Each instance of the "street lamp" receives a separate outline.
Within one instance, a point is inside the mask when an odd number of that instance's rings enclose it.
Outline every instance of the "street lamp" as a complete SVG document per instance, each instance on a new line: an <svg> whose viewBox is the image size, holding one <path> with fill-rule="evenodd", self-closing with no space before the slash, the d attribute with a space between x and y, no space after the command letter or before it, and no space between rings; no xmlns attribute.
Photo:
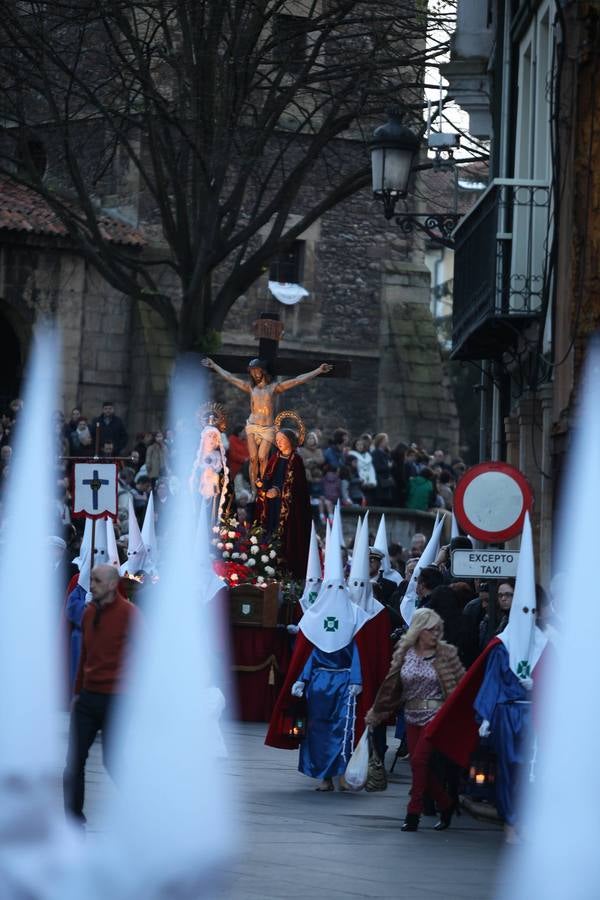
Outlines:
<svg viewBox="0 0 600 900"><path fill-rule="evenodd" d="M390 112L387 123L375 129L370 145L373 195L383 203L384 216L390 221L394 216L397 201L407 196L409 179L412 171L446 167L454 163L442 161L441 153L446 152L450 159L457 144L457 135L435 133L435 145L429 142L436 152L436 159L429 163L414 165L414 160L418 153L421 145L420 139L403 123L397 113ZM461 217L455 213L408 213L396 216L395 222L406 235L417 229L426 234L432 241L453 248L451 233Z"/></svg>
<svg viewBox="0 0 600 900"><path fill-rule="evenodd" d="M388 220L392 218L397 200L406 196L408 188L408 183L415 157L418 153L420 145L419 139L408 127L403 124L397 114L390 112L388 122L376 128L370 144L373 192L376 197L383 200L384 214Z"/></svg>

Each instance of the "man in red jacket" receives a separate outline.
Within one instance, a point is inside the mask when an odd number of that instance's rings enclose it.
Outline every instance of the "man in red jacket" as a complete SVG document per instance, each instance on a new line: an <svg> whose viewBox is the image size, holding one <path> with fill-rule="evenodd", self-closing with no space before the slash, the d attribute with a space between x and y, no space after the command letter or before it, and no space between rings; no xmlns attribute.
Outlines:
<svg viewBox="0 0 600 900"><path fill-rule="evenodd" d="M109 565L100 565L91 570L90 587L93 600L87 606L83 614L81 655L75 684L69 734L69 743L63 781L65 811L71 814L83 824L86 820L83 813L85 780L85 763L98 731L103 732L103 763L110 770L110 759L107 753L108 733L114 697L122 690L121 681L126 647L130 633L138 614L136 608L118 592L119 570Z"/></svg>

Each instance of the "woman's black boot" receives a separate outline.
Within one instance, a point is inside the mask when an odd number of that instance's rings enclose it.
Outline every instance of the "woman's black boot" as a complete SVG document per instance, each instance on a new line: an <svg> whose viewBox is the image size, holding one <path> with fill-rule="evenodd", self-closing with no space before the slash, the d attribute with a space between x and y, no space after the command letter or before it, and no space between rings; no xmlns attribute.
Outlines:
<svg viewBox="0 0 600 900"><path fill-rule="evenodd" d="M453 815L455 812L459 815L458 806L458 801L454 801L447 809L440 813L440 818L434 827L434 829L439 831L447 829L451 823Z"/></svg>
<svg viewBox="0 0 600 900"><path fill-rule="evenodd" d="M414 813L407 813L403 824L401 830L405 832L412 832L418 830L419 822L419 815Z"/></svg>

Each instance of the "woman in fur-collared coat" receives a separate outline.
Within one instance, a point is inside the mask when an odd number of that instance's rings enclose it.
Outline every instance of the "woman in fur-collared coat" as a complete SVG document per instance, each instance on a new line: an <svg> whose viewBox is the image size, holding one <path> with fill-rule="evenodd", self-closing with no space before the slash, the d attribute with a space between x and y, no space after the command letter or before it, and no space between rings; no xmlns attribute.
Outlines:
<svg viewBox="0 0 600 900"><path fill-rule="evenodd" d="M440 820L435 827L437 831L449 827L455 806L453 802L428 765L433 748L425 736L425 728L465 673L455 647L442 641L443 625L440 615L426 608L415 611L410 627L396 648L388 674L380 687L374 702L365 719L367 725L376 726L396 713L400 707L404 708L406 731L412 775L410 798L402 831L417 831L425 791L434 799L440 812Z"/></svg>

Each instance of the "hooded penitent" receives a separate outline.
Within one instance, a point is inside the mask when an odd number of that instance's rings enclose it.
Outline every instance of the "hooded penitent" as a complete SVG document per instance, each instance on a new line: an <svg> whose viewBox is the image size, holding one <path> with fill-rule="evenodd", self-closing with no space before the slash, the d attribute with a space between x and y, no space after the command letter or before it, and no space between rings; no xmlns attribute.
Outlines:
<svg viewBox="0 0 600 900"><path fill-rule="evenodd" d="M313 605L317 598L322 584L322 573L316 532L314 523L311 524L311 534L307 567L305 584L303 593L299 601L304 612Z"/></svg>
<svg viewBox="0 0 600 900"><path fill-rule="evenodd" d="M390 559L387 538L385 515L382 514L374 543L374 547L380 550L383 554L381 569L384 578L398 584L403 580L401 574L392 567Z"/></svg>
<svg viewBox="0 0 600 900"><path fill-rule="evenodd" d="M141 536L144 544L145 552L145 556L143 568L147 572L151 574L155 573L157 569L158 559L158 548L155 528L154 509L154 496L152 491L149 496L141 532Z"/></svg>
<svg viewBox="0 0 600 900"><path fill-rule="evenodd" d="M510 667L516 676L523 679L531 677L534 669L547 643L547 638L536 624L536 600L533 543L529 513L526 512L521 542L514 594L507 626L499 636L500 640L508 650Z"/></svg>
<svg viewBox="0 0 600 900"><path fill-rule="evenodd" d="M77 557L73 558L72 563L77 566L78 569L81 570L86 553L89 553L91 545L92 531L92 520L86 516L83 536L79 550L79 553Z"/></svg>
<svg viewBox="0 0 600 900"><path fill-rule="evenodd" d="M128 575L132 576L144 569L146 553L145 547L135 513L134 503L131 495L129 495L129 504L127 558L120 568L121 575Z"/></svg>
<svg viewBox="0 0 600 900"><path fill-rule="evenodd" d="M352 601L367 613L368 617L372 618L384 608L382 604L373 597L371 580L369 576L368 511L361 528L357 528L357 538L355 542L350 573L347 584Z"/></svg>
<svg viewBox="0 0 600 900"><path fill-rule="evenodd" d="M444 522L444 517L438 517L435 524L430 538L413 572L404 597L401 604L400 609L401 614L405 622L410 625L416 606L416 584L421 569L433 563L435 560L439 550L440 538Z"/></svg>
<svg viewBox="0 0 600 900"><path fill-rule="evenodd" d="M56 407L56 374L59 364L56 342L48 335L38 335L32 340L33 360L26 382L24 404L28 414L21 419L15 438L14 452L4 496L4 536L0 551L0 699L0 895L9 900L28 897L43 900L62 898L60 882L76 851L75 839L63 813L62 801L55 785L64 760L58 718L61 699L60 653L56 617L61 591L48 539L53 529L53 460L59 452L53 441L52 414ZM24 577L35 576L34 589L24 589Z"/></svg>
<svg viewBox="0 0 600 900"><path fill-rule="evenodd" d="M89 549L82 558L78 580L78 584L86 591L86 593L90 591L90 577L92 568L98 565L102 565L108 563L107 533L106 519L97 519L92 526ZM91 549L92 544L93 539L93 562Z"/></svg>
<svg viewBox="0 0 600 900"><path fill-rule="evenodd" d="M209 533L208 514L206 506L202 504L195 537L195 561L197 568L197 581L202 601L209 602L221 590L226 586L225 582L215 573L209 551Z"/></svg>
<svg viewBox="0 0 600 900"><path fill-rule="evenodd" d="M119 788L108 798L102 841L88 841L86 865L76 872L60 900L162 900L167 897L209 897L220 893L215 883L226 869L239 816L232 815L229 782L215 760L218 751L214 729L216 700L209 662L214 604L198 602L195 544L197 524L191 492L181 490L166 513L170 539L166 544L160 579L143 605L143 623L134 635L127 670L127 686L115 711L113 752L115 780ZM192 421L197 404L198 382L183 375L179 366L175 393L187 399L187 403L173 405L172 420ZM194 453L184 432L178 445L178 475L184 484L184 466Z"/></svg>
<svg viewBox="0 0 600 900"><path fill-rule="evenodd" d="M299 629L313 645L326 652L334 652L347 646L370 617L365 611L352 602L345 582L340 548L334 528L326 547L325 566L322 585L318 597L312 606L306 610L299 624Z"/></svg>
<svg viewBox="0 0 600 900"><path fill-rule="evenodd" d="M120 563L118 549L114 530L114 526L112 518L106 518L107 544L107 560L108 564L119 568Z"/></svg>

